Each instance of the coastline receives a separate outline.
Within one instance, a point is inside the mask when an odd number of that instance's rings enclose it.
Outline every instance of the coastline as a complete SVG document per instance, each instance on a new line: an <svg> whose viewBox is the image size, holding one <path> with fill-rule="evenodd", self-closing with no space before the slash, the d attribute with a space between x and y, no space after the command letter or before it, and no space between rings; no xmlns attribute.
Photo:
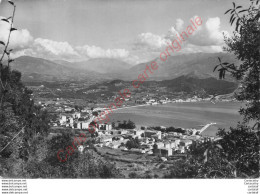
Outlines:
<svg viewBox="0 0 260 194"><path fill-rule="evenodd" d="M194 128L199 129L207 124L212 123L216 123L216 125L210 126L206 130L202 132L202 135L211 134L217 131L218 128L224 128L228 129L232 126L235 126L240 118L238 111L242 103L232 102L221 102L214 104L207 102L188 102L184 103L171 103L156 105L146 105L148 104L125 107L118 109L112 114L110 116L110 122L114 122L126 120L131 120L136 123L136 127L147 126L162 126L169 127L171 126L185 128Z"/></svg>

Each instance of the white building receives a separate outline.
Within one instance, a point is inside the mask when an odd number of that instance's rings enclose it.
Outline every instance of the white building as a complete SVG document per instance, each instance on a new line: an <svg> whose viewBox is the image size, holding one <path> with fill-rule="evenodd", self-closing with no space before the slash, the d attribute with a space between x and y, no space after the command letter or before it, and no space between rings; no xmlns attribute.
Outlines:
<svg viewBox="0 0 260 194"><path fill-rule="evenodd" d="M79 112L75 112L77 113L73 113L72 116L74 118L81 118L81 113Z"/></svg>
<svg viewBox="0 0 260 194"><path fill-rule="evenodd" d="M67 121L67 117L64 115L62 115L60 120L59 120L61 125L64 125Z"/></svg>
<svg viewBox="0 0 260 194"><path fill-rule="evenodd" d="M88 129L89 125L89 123L87 122L82 122L82 129ZM96 130L97 130L97 129L96 128Z"/></svg>
<svg viewBox="0 0 260 194"><path fill-rule="evenodd" d="M84 149L83 145L78 145L80 146L77 146L80 153L83 153Z"/></svg>

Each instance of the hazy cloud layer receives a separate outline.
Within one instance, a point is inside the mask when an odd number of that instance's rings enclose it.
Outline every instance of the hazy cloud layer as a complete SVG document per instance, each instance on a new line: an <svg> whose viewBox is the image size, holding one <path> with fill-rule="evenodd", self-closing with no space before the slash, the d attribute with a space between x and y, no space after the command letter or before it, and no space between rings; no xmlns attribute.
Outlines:
<svg viewBox="0 0 260 194"><path fill-rule="evenodd" d="M90 46L86 45L84 46L80 46L76 47L76 50L83 56L91 58L121 58L121 59L125 58L129 56L129 51L128 51L124 49L103 49L99 47L95 46Z"/></svg>
<svg viewBox="0 0 260 194"><path fill-rule="evenodd" d="M184 22L182 19L178 18L173 26L169 28L168 33L161 35L153 34L152 32L140 33L133 44L128 46L132 49L128 50L123 48L116 49L112 48L105 49L95 45L85 45L75 46L71 45L67 42L61 42L40 38L33 38L29 31L25 29L18 30L13 32L11 38L10 47L14 48L14 52L13 57L19 57L17 56L27 55L36 57L40 57L48 59L61 59L71 61L75 61L86 60L90 58L113 58L120 59L129 63L134 64L151 60L154 58L159 56L158 53L162 52L171 42L179 36L182 31L186 31L187 26L192 24L188 21ZM223 31L220 30L220 18L216 17L214 18L209 18L206 20L202 20L202 25L197 28L187 39L185 36L185 41L182 43L180 53L209 52L221 52L223 44ZM0 22L0 40L6 41L7 39L10 26L5 22ZM195 19L197 15L192 18Z"/></svg>
<svg viewBox="0 0 260 194"><path fill-rule="evenodd" d="M47 39L39 38L33 38L29 31L26 29L19 29L12 32L10 40L9 49L14 49L13 57L18 57L23 55L27 55L37 57L42 57L48 59L61 59L73 61L74 60L85 60L91 58L115 58L124 59L129 56L129 51L122 49L104 49L100 47L96 46L82 45L84 46L75 46L75 47L71 45L67 42L60 42ZM6 43L9 35L10 26L7 22L1 21L0 24L0 40ZM4 18L0 16L0 19Z"/></svg>

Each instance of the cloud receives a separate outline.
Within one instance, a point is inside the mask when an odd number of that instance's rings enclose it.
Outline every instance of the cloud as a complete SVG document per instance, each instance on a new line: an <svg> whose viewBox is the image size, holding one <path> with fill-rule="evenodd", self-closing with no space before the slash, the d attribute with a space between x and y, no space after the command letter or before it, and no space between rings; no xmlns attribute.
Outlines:
<svg viewBox="0 0 260 194"><path fill-rule="evenodd" d="M104 49L97 46L93 46L85 45L84 46L80 46L76 47L77 52L84 57L93 58L125 58L129 56L129 51L128 51L124 49Z"/></svg>
<svg viewBox="0 0 260 194"><path fill-rule="evenodd" d="M30 33L27 29L16 30L12 32L10 39L9 48L14 50L11 56L15 58L20 56L27 55L35 57L39 57L49 59L62 59L71 61L80 60L85 60L91 58L118 58L126 60L129 56L129 52L125 49L104 49L100 47L96 46L91 46L87 45L81 46L75 46L75 47L71 45L67 42L61 42L47 39L39 38L34 39ZM4 21L0 21L0 40L5 42L7 42L10 28L10 24ZM0 16L0 20L5 17ZM1 45L0 49L4 48Z"/></svg>
<svg viewBox="0 0 260 194"><path fill-rule="evenodd" d="M16 49L22 49L26 48L33 42L33 38L30 33L27 29L22 29L20 30L12 31L10 38L9 48ZM7 42L10 28L10 24L6 23L8 22L0 22L0 40L5 42L5 43ZM0 16L0 19L4 18Z"/></svg>
<svg viewBox="0 0 260 194"><path fill-rule="evenodd" d="M145 48L149 50L158 50L163 47L167 45L167 41L169 41L162 36L153 34L149 32L147 33L143 33L139 35L138 36L136 42L134 43L134 47L137 51L139 49Z"/></svg>
<svg viewBox="0 0 260 194"><path fill-rule="evenodd" d="M134 64L151 60L153 58L158 57L158 54L163 51L173 40L180 36L181 32L186 30L189 25L192 25L190 21L186 22L179 18L178 18L173 26L164 34L160 35L149 32L139 34L132 45L132 49L129 50L121 48L114 49L111 48L105 49L95 45L81 45L75 46L71 45L67 42L62 42L40 38L33 39L29 31L25 29L14 31L11 38L11 46L15 48L15 53L12 55L16 57L23 55L27 55L36 57L40 57L48 59L61 59L71 61L75 61L86 60L90 58L117 58L129 63ZM221 52L224 43L223 38L223 31L220 30L221 24L220 20L217 16L213 18L209 18L204 21L202 17L202 25L197 28L187 39L185 36L185 41L182 42L180 53L207 52ZM7 40L9 25L4 22L0 22L0 40ZM198 16L193 16L193 21Z"/></svg>
<svg viewBox="0 0 260 194"><path fill-rule="evenodd" d="M71 58L76 58L80 56L68 42L59 42L51 40L39 38L38 38L36 39L35 39L31 49L39 55L44 56L48 56L51 58L66 58L70 59Z"/></svg>
<svg viewBox="0 0 260 194"><path fill-rule="evenodd" d="M226 32L224 31L220 31L220 18L216 17L214 18L209 18L205 23L203 20L203 23L201 27L199 29L199 31L198 31L191 36L189 38L189 42L195 45L204 46L210 46L223 45L224 42L223 37L223 32Z"/></svg>
<svg viewBox="0 0 260 194"><path fill-rule="evenodd" d="M129 57L129 51L128 51L124 49L103 49L97 46L88 46L88 45L72 47L68 42L59 42L51 40L39 38L38 38L33 41L33 42L30 47L25 49L21 49L13 53L12 57L16 58L17 57L27 55L35 57L37 57L49 59L59 59L71 61L78 61L87 60L91 58L115 58L120 59L127 60L127 57Z"/></svg>
<svg viewBox="0 0 260 194"><path fill-rule="evenodd" d="M185 48L181 52L187 51L192 52L190 51L199 52L212 52L216 51L218 52L222 51L221 47L223 46L224 42L223 37L223 33L229 34L225 31L220 31L220 19L217 17L214 18L210 18L204 21L202 17L202 25L197 27L197 28L190 36L188 33L188 38L184 35L185 40L182 44L182 48ZM139 34L137 40L134 44L134 50L141 50L148 51L146 50L155 51L155 50L159 51L165 48L168 44L168 42L171 42L179 36L183 31L187 32L187 28L190 24L193 28L191 21L185 23L182 19L178 18L176 22L168 31L166 35L157 35L150 32L146 33ZM195 16L191 18L193 21L199 16Z"/></svg>
<svg viewBox="0 0 260 194"><path fill-rule="evenodd" d="M184 21L183 20L179 18L179 19L176 20L176 29L179 31L181 31L183 28Z"/></svg>
<svg viewBox="0 0 260 194"><path fill-rule="evenodd" d="M67 42L60 42L47 39L37 38L35 38L27 48L23 48L17 49L15 51L12 55L12 57L16 58L17 57L26 55L30 56L37 57L54 60L54 59L59 60L78 61L87 60L91 58L116 58L121 59L126 61L128 59L129 55L129 51L128 51L124 49L102 49L101 47L95 46L90 46L86 45L82 46L77 46L75 47L71 45Z"/></svg>
<svg viewBox="0 0 260 194"><path fill-rule="evenodd" d="M12 57L16 58L17 57L26 55L30 56L43 58L50 59L58 59L71 60L75 60L79 58L80 57L79 55L69 43L65 42L59 42L51 40L39 38L38 38L33 41L33 42L29 47L25 49L21 49L17 51L12 54Z"/></svg>

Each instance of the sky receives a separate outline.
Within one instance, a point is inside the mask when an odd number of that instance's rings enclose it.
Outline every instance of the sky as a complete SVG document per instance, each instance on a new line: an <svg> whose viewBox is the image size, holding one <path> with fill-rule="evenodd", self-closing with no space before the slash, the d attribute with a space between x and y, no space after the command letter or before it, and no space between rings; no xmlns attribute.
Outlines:
<svg viewBox="0 0 260 194"><path fill-rule="evenodd" d="M13 0L17 6L14 25L18 30L13 33L11 37L11 46L14 50L13 57L17 57L26 55L54 60L81 61L93 58L113 58L122 60L132 65L151 60L159 56L161 51L164 51L169 41L175 38L191 24L190 19L194 19L199 16L202 21L202 25L192 33L182 46L182 49L177 54L200 52L221 52L224 44L223 37L223 32L227 35L231 35L233 30L229 23L229 15L224 15L225 11L232 7L232 2L245 7L249 7L249 0L136 0ZM12 11L12 6L5 0L0 0L0 17L7 17L11 15ZM4 22L0 22L0 40L6 41L8 34L8 23Z"/></svg>

